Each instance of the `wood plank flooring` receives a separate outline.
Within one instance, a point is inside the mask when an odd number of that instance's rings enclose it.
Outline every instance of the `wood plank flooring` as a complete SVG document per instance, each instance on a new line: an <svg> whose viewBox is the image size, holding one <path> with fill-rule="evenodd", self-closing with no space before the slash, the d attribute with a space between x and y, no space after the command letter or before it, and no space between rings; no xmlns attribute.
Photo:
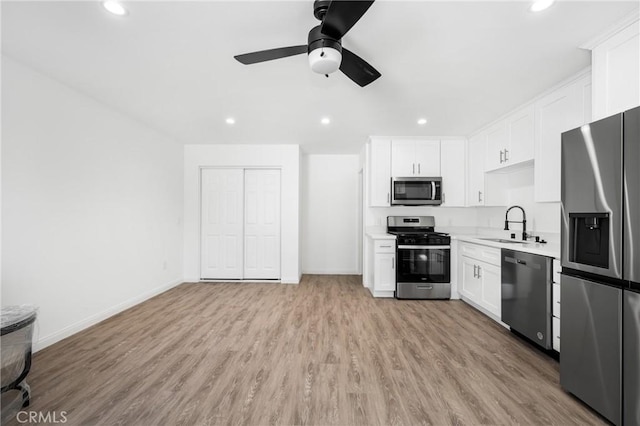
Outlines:
<svg viewBox="0 0 640 426"><path fill-rule="evenodd" d="M34 393L30 410L67 413L68 425L192 425L237 424L260 425L281 424L338 425L497 424L605 424L599 417L559 387L558 362L537 351L461 301L405 301L372 298L356 276L329 276L305 275L300 285L225 283L186 283L37 353L28 381Z"/></svg>

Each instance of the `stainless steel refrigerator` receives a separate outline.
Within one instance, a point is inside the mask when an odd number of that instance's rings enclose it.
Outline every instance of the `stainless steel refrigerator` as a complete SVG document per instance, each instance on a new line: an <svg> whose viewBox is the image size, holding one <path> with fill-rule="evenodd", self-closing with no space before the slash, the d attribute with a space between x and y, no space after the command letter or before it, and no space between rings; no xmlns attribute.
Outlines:
<svg viewBox="0 0 640 426"><path fill-rule="evenodd" d="M615 115L562 134L562 177L561 190L562 204L561 249L562 273L561 296L561 328L562 350L560 356L560 380L563 387L586 403L614 424L640 425L640 372L638 367L640 356L640 202L640 107Z"/></svg>

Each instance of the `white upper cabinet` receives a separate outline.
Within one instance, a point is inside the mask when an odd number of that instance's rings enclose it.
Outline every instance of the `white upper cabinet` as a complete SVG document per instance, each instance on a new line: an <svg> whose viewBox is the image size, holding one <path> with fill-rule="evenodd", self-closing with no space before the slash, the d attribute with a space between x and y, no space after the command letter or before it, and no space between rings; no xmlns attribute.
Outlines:
<svg viewBox="0 0 640 426"><path fill-rule="evenodd" d="M535 131L534 108L532 104L507 117L507 130L509 142L509 149L505 150L504 160L507 165L513 165L529 161L534 159L534 135Z"/></svg>
<svg viewBox="0 0 640 426"><path fill-rule="evenodd" d="M391 174L395 177L437 177L441 175L440 164L440 140L393 140L391 144Z"/></svg>
<svg viewBox="0 0 640 426"><path fill-rule="evenodd" d="M441 144L440 140L426 140L424 141L416 141L415 146L415 160L417 164L417 176L428 177L437 177L441 176Z"/></svg>
<svg viewBox="0 0 640 426"><path fill-rule="evenodd" d="M486 144L487 144L485 164L485 171L491 171L503 167L504 163L504 151L508 144L506 121L500 121L486 130Z"/></svg>
<svg viewBox="0 0 640 426"><path fill-rule="evenodd" d="M386 207L390 206L391 172L391 140L387 139L372 139L370 143L369 181L369 205L372 207Z"/></svg>
<svg viewBox="0 0 640 426"><path fill-rule="evenodd" d="M598 42L592 49L593 95L593 116L594 120L600 119L640 105L640 23L637 19L633 22L628 24L605 39Z"/></svg>
<svg viewBox="0 0 640 426"><path fill-rule="evenodd" d="M591 104L591 76L588 74L575 81L554 91L535 102L536 128L534 174L534 197L536 202L560 202L561 160L561 134L591 121L591 117L589 113Z"/></svg>
<svg viewBox="0 0 640 426"><path fill-rule="evenodd" d="M442 183L442 206L449 207L461 207L465 206L466 172L466 140L462 139L454 140L442 140L441 143L440 155Z"/></svg>
<svg viewBox="0 0 640 426"><path fill-rule="evenodd" d="M495 124L486 130L487 138L487 148L485 168L486 171L491 171L533 160L534 156L534 109L532 104L517 111L506 118Z"/></svg>
<svg viewBox="0 0 640 426"><path fill-rule="evenodd" d="M395 177L403 177L416 176L415 145L415 141L409 140L393 140L391 144L391 174Z"/></svg>
<svg viewBox="0 0 640 426"><path fill-rule="evenodd" d="M484 187L485 155L487 144L487 137L486 133L482 133L469 139L468 148L468 163L467 186L467 206L484 206Z"/></svg>

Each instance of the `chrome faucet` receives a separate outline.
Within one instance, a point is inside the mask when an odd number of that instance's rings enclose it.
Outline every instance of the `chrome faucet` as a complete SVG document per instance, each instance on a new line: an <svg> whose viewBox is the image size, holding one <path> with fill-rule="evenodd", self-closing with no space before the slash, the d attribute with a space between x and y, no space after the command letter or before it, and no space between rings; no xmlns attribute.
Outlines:
<svg viewBox="0 0 640 426"><path fill-rule="evenodd" d="M523 228L522 233L522 240L526 242L528 235L526 232L526 214L524 210L521 206L515 205L508 208L505 214L505 225L504 230L509 230L509 223L522 223ZM508 219L508 215L510 211L515 208L519 208L522 212L522 217L523 217L522 221L509 221Z"/></svg>

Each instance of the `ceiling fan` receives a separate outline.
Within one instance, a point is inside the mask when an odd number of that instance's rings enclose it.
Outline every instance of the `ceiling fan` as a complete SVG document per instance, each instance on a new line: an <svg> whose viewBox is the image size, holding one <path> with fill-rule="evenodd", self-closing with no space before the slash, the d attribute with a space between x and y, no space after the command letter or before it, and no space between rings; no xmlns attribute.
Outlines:
<svg viewBox="0 0 640 426"><path fill-rule="evenodd" d="M299 54L308 53L309 64L313 71L327 76L339 69L354 82L363 87L371 83L381 76L377 70L361 58L341 45L341 39L365 13L373 3L373 1L314 0L314 16L322 23L311 29L308 35L308 44L265 50L234 56L236 60L246 65L278 59Z"/></svg>

